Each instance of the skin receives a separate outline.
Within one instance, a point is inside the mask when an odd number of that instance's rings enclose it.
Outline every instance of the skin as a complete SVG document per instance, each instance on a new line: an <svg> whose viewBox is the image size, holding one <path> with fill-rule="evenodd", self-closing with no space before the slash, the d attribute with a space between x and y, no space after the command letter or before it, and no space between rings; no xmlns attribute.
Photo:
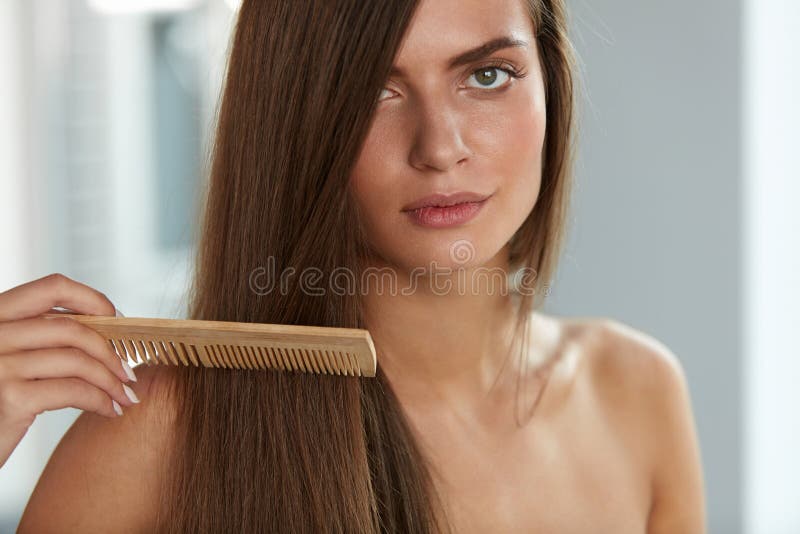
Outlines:
<svg viewBox="0 0 800 534"><path fill-rule="evenodd" d="M47 319L39 316L58 306L86 314L115 316L115 308L105 295L87 286L56 273L21 285L0 293L0 466L2 466L25 434L37 415L41 412L70 406L115 418L112 400L125 407L133 405L135 401L126 395L124 387L136 376L128 376L120 359L101 335L89 328L65 317Z"/></svg>
<svg viewBox="0 0 800 534"><path fill-rule="evenodd" d="M699 450L687 384L678 358L657 340L620 322L594 318L558 318L534 313L524 372L513 358L506 361L514 315L513 297L489 289L471 294L438 292L418 280L412 295L371 291L364 296L367 320L385 370L434 469L435 482L456 532L603 532L663 534L705 532L704 493ZM414 268L435 262L440 267L464 268L468 278L479 266L507 268L507 242L535 205L540 187L541 150L546 126L542 76L530 22L520 2L512 0L423 0L394 62L406 75L390 77L350 182L367 223L374 266L392 269L401 288L410 285ZM160 377L168 369L139 367L134 387L142 401L114 420L90 413L81 415L56 449L37 486L22 519L19 532L58 532L106 530L110 521L122 531L146 530L159 503L158 484L169 469L154 452L169 447L172 407L163 400ZM404 205L433 192L467 190L493 195L476 218L457 228L431 229L415 226L401 210ZM448 58L504 34L530 43L527 47L505 49L451 71L446 68ZM497 58L528 74L516 80L497 70L497 81L481 85L475 72ZM475 252L465 263L450 256L450 245L467 239ZM524 394L517 405L517 385Z"/></svg>
<svg viewBox="0 0 800 534"><path fill-rule="evenodd" d="M397 291L365 291L367 323L386 351L382 357L388 372L411 397L443 398L457 411L473 411L496 379L501 363L497 355L509 345L508 328L513 317L509 295L487 287L480 291L436 291L428 280L412 279L411 270L434 263L442 269L465 268L466 280L472 280L476 268L508 270L506 244L536 204L541 180L541 154L546 124L544 90L530 19L524 15L521 2L453 1L423 1L394 62L406 75L391 77L381 98L370 130L351 177L351 188L365 218L375 269L391 269L397 279L397 288L415 288L413 295L399 295ZM441 191L469 191L492 195L476 218L456 228L428 229L414 224L401 208L422 197ZM501 35L526 41L529 46L504 49L448 72L447 59ZM499 60L528 75L518 81L495 67L494 82L475 73L489 62ZM464 262L451 256L451 246L462 240L468 241L472 258ZM410 340L405 332L416 332Z"/></svg>

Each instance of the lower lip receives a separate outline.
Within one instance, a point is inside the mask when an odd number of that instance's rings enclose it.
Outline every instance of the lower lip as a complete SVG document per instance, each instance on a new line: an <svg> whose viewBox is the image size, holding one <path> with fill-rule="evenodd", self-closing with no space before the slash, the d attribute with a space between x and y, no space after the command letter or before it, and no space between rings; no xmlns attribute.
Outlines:
<svg viewBox="0 0 800 534"><path fill-rule="evenodd" d="M437 228L446 228L460 225L469 221L475 217L488 200L488 198L478 202L467 202L445 207L426 207L404 212L411 217L414 222L424 227Z"/></svg>

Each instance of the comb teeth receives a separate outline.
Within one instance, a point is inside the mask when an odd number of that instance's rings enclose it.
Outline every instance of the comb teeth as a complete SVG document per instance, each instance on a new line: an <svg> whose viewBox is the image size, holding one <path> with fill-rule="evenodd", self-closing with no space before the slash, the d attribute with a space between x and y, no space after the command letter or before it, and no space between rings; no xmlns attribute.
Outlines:
<svg viewBox="0 0 800 534"><path fill-rule="evenodd" d="M376 360L374 346L368 331L358 329L212 321L95 316L64 313L47 313L44 317L70 317L92 328L102 335L120 357L149 365L175 365L238 369L295 371L319 374L357 376L375 376Z"/></svg>
<svg viewBox="0 0 800 534"><path fill-rule="evenodd" d="M126 357L136 363L144 363L148 365L176 365L239 369L267 369L287 371L299 371L320 374L362 376L356 357L347 352L286 347L240 345L232 344L188 344L162 339L121 339L107 338L114 351L122 357Z"/></svg>

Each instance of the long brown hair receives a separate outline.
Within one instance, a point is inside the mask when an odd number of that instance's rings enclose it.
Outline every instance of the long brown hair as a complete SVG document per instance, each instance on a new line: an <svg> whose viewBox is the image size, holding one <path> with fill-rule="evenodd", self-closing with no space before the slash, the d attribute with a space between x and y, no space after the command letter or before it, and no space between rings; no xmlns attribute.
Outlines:
<svg viewBox="0 0 800 534"><path fill-rule="evenodd" d="M238 15L217 122L188 316L197 319L365 328L360 298L351 291L310 294L295 275L271 292L255 290L253 274L268 266L273 274L315 268L327 274L343 266L358 274L364 268L367 249L358 214L348 188L349 177L370 125L375 102L388 76L397 49L417 7L418 0L245 0ZM429 470L392 387L379 367L376 379L283 372L188 368L175 370L173 387L177 409L174 450L167 451L171 474L158 520L159 532L392 532L415 533L439 532L447 528ZM570 185L572 107L572 51L567 37L563 0L526 0L537 36L546 89L547 132L543 149L542 185L537 205L511 240L511 266L535 272L541 289L552 276L561 243ZM532 311L543 291L522 297L520 311Z"/></svg>

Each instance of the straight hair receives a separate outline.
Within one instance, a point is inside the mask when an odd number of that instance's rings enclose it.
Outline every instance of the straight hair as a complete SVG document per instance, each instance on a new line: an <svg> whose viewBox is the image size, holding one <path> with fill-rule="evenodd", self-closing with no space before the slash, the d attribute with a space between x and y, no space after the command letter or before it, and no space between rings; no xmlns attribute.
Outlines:
<svg viewBox="0 0 800 534"><path fill-rule="evenodd" d="M275 273L316 268L327 274L343 266L358 274L365 268L368 248L348 182L397 51L417 7L417 0L244 0L238 14L216 123L187 316L194 319L366 328L359 294L327 291L323 297L304 291L299 277L289 277L280 291L263 292L254 289L254 274L269 264ZM175 410L174 449L165 452L171 471L157 521L157 532L426 533L449 531L446 513L434 487L432 472L388 379L379 368L375 379L287 372L181 367L170 373ZM535 292L521 295L518 332L524 331L531 311L539 305L560 253L571 179L573 94L571 46L567 38L564 0L525 0L535 32L545 81L547 124L543 150L542 185L536 205L509 243L511 269L536 273Z"/></svg>

